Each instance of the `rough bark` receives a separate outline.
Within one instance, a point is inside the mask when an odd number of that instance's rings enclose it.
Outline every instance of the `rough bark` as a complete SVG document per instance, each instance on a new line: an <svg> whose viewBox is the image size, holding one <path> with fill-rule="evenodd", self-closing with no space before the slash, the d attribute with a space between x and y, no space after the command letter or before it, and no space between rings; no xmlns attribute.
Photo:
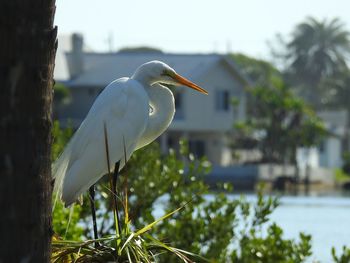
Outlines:
<svg viewBox="0 0 350 263"><path fill-rule="evenodd" d="M57 30L53 26L55 7L55 0L0 0L0 212L0 262L49 262L52 232L51 223L51 162L50 158L51 144L51 125L52 77L53 73Z"/></svg>

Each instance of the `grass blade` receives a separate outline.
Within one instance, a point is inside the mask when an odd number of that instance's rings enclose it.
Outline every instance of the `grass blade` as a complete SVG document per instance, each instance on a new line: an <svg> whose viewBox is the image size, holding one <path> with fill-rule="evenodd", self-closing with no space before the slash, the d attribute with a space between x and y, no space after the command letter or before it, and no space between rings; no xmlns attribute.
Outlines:
<svg viewBox="0 0 350 263"><path fill-rule="evenodd" d="M184 208L190 201L173 211L163 216L146 226L142 228L135 233L135 236L138 236L146 232L152 228L153 226L174 214Z"/></svg>

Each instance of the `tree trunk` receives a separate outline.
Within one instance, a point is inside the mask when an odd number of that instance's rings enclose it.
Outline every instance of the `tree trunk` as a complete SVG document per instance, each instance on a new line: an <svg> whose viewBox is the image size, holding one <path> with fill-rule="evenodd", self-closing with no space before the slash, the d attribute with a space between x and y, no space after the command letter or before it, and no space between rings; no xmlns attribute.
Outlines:
<svg viewBox="0 0 350 263"><path fill-rule="evenodd" d="M51 162L50 158L51 146L51 125L52 77L53 73L57 30L53 26L55 7L55 0L0 0L0 110L0 207L1 211L0 222L0 262L49 262L52 232L51 223Z"/></svg>

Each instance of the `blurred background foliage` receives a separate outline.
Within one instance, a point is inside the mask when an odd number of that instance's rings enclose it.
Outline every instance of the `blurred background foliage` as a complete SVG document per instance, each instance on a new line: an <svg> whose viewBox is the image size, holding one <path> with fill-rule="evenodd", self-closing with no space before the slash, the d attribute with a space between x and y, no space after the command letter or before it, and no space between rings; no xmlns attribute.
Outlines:
<svg viewBox="0 0 350 263"><path fill-rule="evenodd" d="M306 147L317 146L328 133L322 121L316 114L312 105L296 94L295 89L287 83L283 75L279 70L267 61L259 60L240 54L231 55L232 57L242 70L248 75L252 82L246 89L248 100L248 117L245 121L235 122L232 134L232 149L259 149L262 154L260 163L287 163L296 164L296 152L298 147Z"/></svg>
<svg viewBox="0 0 350 263"><path fill-rule="evenodd" d="M350 109L348 100L350 93L349 85L350 75L349 67L347 62L350 54L350 34L342 20L337 18L320 20L310 17L308 17L294 28L292 33L286 36L277 35L275 45L271 47L272 55L280 69L286 82L293 87L296 94L306 99L307 102L317 109L336 109L343 108Z"/></svg>
<svg viewBox="0 0 350 263"><path fill-rule="evenodd" d="M299 147L306 147L317 146L327 134L326 130L321 119L316 114L314 110L302 99L293 94L292 90L281 78L273 77L270 81L270 85L256 86L247 89L250 96L252 106L253 114L244 121L234 123L233 144L236 148L256 148L260 150L262 154L261 163L287 163L296 164L296 152Z"/></svg>

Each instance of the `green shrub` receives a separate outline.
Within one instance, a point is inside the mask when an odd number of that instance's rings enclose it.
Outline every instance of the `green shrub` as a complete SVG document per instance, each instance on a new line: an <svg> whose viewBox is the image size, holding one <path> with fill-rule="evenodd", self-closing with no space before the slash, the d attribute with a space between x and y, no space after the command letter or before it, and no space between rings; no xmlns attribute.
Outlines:
<svg viewBox="0 0 350 263"><path fill-rule="evenodd" d="M350 262L350 249L345 247L344 245L343 249L342 254L338 256L337 257L335 248L332 248L332 256L335 263L346 263Z"/></svg>

